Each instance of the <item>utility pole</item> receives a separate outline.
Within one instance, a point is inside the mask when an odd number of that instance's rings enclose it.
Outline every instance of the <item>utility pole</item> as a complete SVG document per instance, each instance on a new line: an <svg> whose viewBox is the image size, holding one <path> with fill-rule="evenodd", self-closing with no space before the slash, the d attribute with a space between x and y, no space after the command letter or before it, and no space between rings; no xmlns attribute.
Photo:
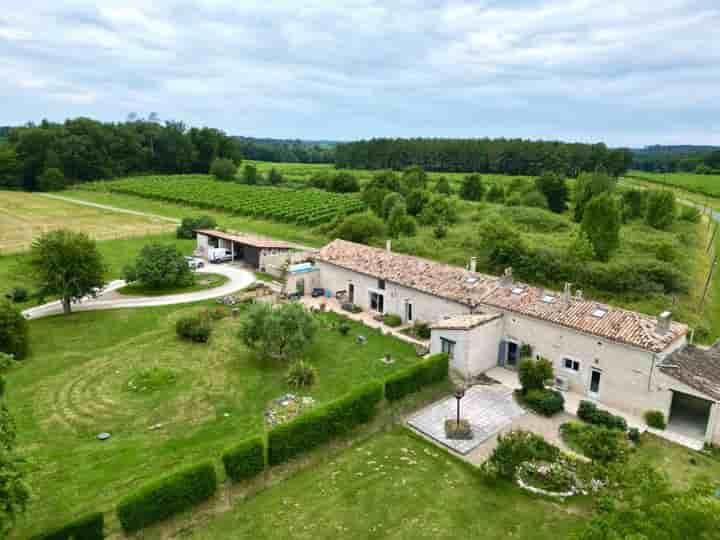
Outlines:
<svg viewBox="0 0 720 540"><path fill-rule="evenodd" d="M715 255L713 259L703 291L702 297L701 297L698 310L702 311L704 304L705 299L708 291L708 289L713 277L717 263L717 255Z"/></svg>

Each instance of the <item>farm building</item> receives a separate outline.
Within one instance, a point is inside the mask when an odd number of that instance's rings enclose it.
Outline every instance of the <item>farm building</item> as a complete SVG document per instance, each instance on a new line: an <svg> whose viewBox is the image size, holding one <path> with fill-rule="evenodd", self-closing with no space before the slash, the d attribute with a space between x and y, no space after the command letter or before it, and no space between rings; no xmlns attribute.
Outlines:
<svg viewBox="0 0 720 540"><path fill-rule="evenodd" d="M209 248L223 248L229 250L233 261L242 262L256 269L264 271L268 264L276 264L279 259L290 257L290 253L297 248L291 244L275 240L245 234L224 232L219 230L204 229L197 231L197 255L207 258Z"/></svg>
<svg viewBox="0 0 720 540"><path fill-rule="evenodd" d="M316 258L322 287L367 311L398 315L406 325L421 321L431 324L431 352L448 352L451 358L451 367L468 378L499 366L511 370L516 369L523 354L550 359L554 366L557 387L574 392L639 417L649 410L661 410L670 421L670 428L687 437L720 443L720 347L707 351L687 344L688 326L672 321L669 311L653 317L599 303L583 297L581 291L572 292L568 285L561 294L515 281L509 268L501 278L475 272L475 261L471 259L467 269L393 252L389 243L385 250L336 239L321 249Z"/></svg>

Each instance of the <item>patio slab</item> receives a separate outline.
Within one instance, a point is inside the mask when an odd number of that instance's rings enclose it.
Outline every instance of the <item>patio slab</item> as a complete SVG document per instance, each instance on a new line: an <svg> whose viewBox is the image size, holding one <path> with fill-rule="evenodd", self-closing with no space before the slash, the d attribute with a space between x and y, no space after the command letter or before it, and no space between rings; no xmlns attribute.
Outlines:
<svg viewBox="0 0 720 540"><path fill-rule="evenodd" d="M510 388L499 385L491 386L474 386L467 390L465 396L461 401L461 417L469 421L474 437L470 440L455 440L445 438L444 423L446 419L452 419L456 417L456 399L451 396L425 407L408 419L408 424L424 435L460 454L465 455L511 424L514 419L525 414L525 410L515 403Z"/></svg>

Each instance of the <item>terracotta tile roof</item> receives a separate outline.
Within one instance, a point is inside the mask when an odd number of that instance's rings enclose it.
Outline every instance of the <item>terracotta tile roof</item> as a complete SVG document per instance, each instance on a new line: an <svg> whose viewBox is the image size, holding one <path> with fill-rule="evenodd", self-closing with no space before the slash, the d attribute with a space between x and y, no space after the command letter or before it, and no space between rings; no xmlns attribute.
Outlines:
<svg viewBox="0 0 720 540"><path fill-rule="evenodd" d="M667 356L658 367L664 373L672 377L715 400L720 400L720 351L717 344L708 349L689 345Z"/></svg>
<svg viewBox="0 0 720 540"><path fill-rule="evenodd" d="M463 268L341 240L335 240L321 249L316 259L325 262L451 300L470 307L493 307L546 321L617 342L655 352L661 352L688 332L688 327L682 323L672 322L667 333L656 333L656 319L643 314L609 306L585 299L571 298L566 300L558 293L517 283L505 287L500 278L472 272ZM598 309L605 313L600 317Z"/></svg>
<svg viewBox="0 0 720 540"><path fill-rule="evenodd" d="M259 248L276 249L290 249L294 247L292 244L280 241L242 233L230 233L218 230L210 229L200 229L195 231L197 233L203 234L211 237L220 238Z"/></svg>
<svg viewBox="0 0 720 540"><path fill-rule="evenodd" d="M466 314L453 316L439 320L439 321L431 325L431 329L462 330L468 330L479 326L502 317L502 313L477 313L473 314Z"/></svg>

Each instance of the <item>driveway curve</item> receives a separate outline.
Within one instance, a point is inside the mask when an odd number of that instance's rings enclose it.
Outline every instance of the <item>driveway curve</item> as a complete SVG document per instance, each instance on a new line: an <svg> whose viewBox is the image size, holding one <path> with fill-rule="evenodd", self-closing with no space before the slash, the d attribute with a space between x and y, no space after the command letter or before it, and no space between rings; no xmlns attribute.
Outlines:
<svg viewBox="0 0 720 540"><path fill-rule="evenodd" d="M199 291L161 296L133 296L123 297L112 293L126 284L125 280L117 280L109 283L100 295L96 298L86 298L72 305L73 312L138 307L151 307L196 302L224 296L245 288L252 284L255 280L254 274L250 271L229 265L214 265L201 268L196 273L200 275L204 273L222 274L230 280L219 287ZM60 301L56 301L27 309L22 312L26 319L35 319L62 313L62 306Z"/></svg>

